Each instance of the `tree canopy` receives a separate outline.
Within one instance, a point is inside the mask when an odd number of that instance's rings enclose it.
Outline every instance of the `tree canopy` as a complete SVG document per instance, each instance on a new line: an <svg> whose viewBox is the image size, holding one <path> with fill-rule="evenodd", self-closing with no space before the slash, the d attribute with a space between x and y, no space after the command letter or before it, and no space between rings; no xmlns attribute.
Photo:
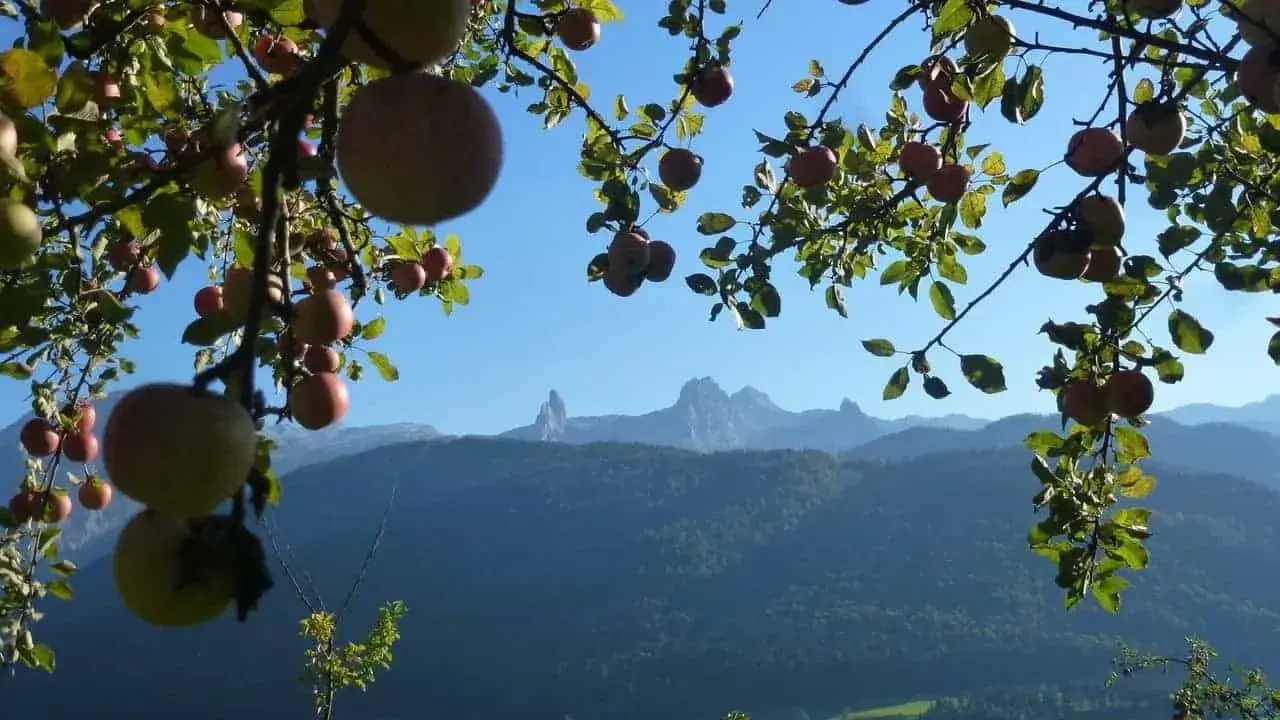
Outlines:
<svg viewBox="0 0 1280 720"><path fill-rule="evenodd" d="M757 130L761 157L736 209L695 207L704 159L688 148L708 115L733 105L733 43L745 29L722 0L671 0L653 38L675 47L668 98L594 97L577 70L624 12L610 0L206 0L200 3L147 0L9 0L0 9L23 29L13 48L0 52L0 165L8 192L0 207L0 372L30 386L34 414L21 439L31 459L4 521L0 649L8 659L52 670L53 651L32 638L47 595L69 598L73 566L57 557L58 521L73 511L72 492L86 511L106 505L113 487L150 508L130 524L150 551L117 551L117 580L126 605L155 625L194 622L235 603L242 621L271 584L261 544L245 525L278 498L263 423L287 420L315 430L340 420L350 403L345 382L399 376L391 359L374 349L382 321L356 322L354 305L434 296L446 311L465 304L482 268L463 262L461 240L431 231L439 222L481 211L503 167L502 129L490 103L520 87L540 94L527 108L547 129L571 119L583 128L578 168L600 208L582 221L607 249L585 255L586 279L619 296L653 291L676 267L675 249L643 229L654 214L684 213L707 244L684 284L742 330L761 331L782 309L774 273L794 271L822 292L826 307L845 316L844 288L868 280L928 301L943 323L935 335L910 348L879 337L862 342L868 353L898 362L883 389L885 400L919 388L940 399L959 378L988 394L1006 390L1003 367L987 350L950 348L949 333L1014 273L1032 269L1051 281L1094 284L1097 298L1075 318L1047 322L1041 332L1057 347L1035 381L1056 397L1064 426L1028 437L1038 489L1029 547L1053 562L1068 608L1087 598L1116 613L1128 572L1146 567L1149 511L1119 500L1146 496L1156 483L1139 465L1150 451L1141 429L1159 384L1183 380L1179 354L1206 353L1215 338L1182 304L1186 277L1209 272L1226 292L1279 291L1275 152L1280 149L1280 0L1110 0L1058 5L1029 0L920 0L906 3L835 73L812 60L777 128ZM195 378L132 389L99 429L91 403L136 368L124 353L144 323L132 301L155 291L185 262L207 265L210 284L192 299L196 316L180 340L196 348ZM1055 53L1108 64L1107 81L1096 88L1059 86L1097 96L1097 110L1061 138L1061 158L1045 167L1009 168L993 132L972 125L986 115L1016 131L1040 113L1049 83L1042 59ZM1070 187L997 276L971 285L964 259L984 253L983 218L1017 203L1049 172ZM840 103L855 77L890 89L882 122L846 123ZM869 57L891 43L917 46L919 59L886 79L857 76ZM1136 202L1162 212L1168 223L1153 243L1125 236L1125 207ZM1053 45L1017 29L1024 22L1058 27ZM769 2L732 9L768 23ZM1258 345L1280 364L1280 330ZM866 0L841 0L854 23Z"/></svg>

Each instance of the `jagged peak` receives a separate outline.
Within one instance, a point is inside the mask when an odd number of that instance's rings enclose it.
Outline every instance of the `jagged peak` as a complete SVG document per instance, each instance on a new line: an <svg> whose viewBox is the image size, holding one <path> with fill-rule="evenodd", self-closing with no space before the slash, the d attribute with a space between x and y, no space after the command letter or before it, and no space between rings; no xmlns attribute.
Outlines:
<svg viewBox="0 0 1280 720"><path fill-rule="evenodd" d="M562 417L566 417L566 405L561 395L555 389L551 389L548 396L547 404L553 413Z"/></svg>
<svg viewBox="0 0 1280 720"><path fill-rule="evenodd" d="M758 389L748 385L733 393L730 397L734 402L741 404L746 404L773 409L778 407L776 405L768 395Z"/></svg>
<svg viewBox="0 0 1280 720"><path fill-rule="evenodd" d="M865 414L861 410L859 405L846 397L842 399L839 409L840 413L855 414L861 415Z"/></svg>
<svg viewBox="0 0 1280 720"><path fill-rule="evenodd" d="M729 397L713 378L707 376L689 380L681 388L677 405L687 405L708 400L715 400L726 401Z"/></svg>

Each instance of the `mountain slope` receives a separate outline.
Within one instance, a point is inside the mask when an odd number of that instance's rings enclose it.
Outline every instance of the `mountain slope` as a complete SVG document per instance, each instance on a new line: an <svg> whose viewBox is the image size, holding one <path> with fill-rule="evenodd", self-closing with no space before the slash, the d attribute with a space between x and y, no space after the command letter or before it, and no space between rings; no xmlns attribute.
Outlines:
<svg viewBox="0 0 1280 720"><path fill-rule="evenodd" d="M573 445L464 439L389 447L308 468L306 493L293 493L275 516L296 567L307 571L331 600L343 594L394 487L398 492L388 531L348 621L361 626L381 599L404 598L410 609L393 669L368 694L343 697L339 714L360 718L614 719L719 717L727 708L801 707L813 716L888 698L935 697L995 687L1103 679L1116 637L1167 648L1189 633L1205 632L1241 662L1275 659L1272 638L1280 619L1273 602L1280 565L1280 494L1239 479L1159 467L1152 568L1137 575L1118 619L1089 608L1065 613L1048 564L1025 550L1029 492L1024 451L932 454L901 462L839 461L826 454L790 451L705 454L636 445ZM41 630L60 652L57 677L23 674L6 697L6 710L41 709L55 717L134 717L148 713L197 718L297 716L306 711L307 693L294 682L300 657L295 622L303 612L283 578L248 625L226 620L185 632L154 632L123 614L110 588L109 566L96 562L76 578L77 600L50 613Z"/></svg>

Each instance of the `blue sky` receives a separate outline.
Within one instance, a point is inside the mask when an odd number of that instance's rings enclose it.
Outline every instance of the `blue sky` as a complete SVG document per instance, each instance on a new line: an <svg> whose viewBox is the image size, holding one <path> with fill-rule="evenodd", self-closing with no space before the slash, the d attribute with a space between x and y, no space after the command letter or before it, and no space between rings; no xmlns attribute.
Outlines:
<svg viewBox="0 0 1280 720"><path fill-rule="evenodd" d="M707 322L708 299L691 293L680 278L701 268L696 255L705 242L692 228L701 211L739 212L740 190L758 159L752 129L780 135L783 111L794 107L812 118L823 98L804 100L789 90L814 56L836 77L889 17L890 2L852 8L832 1L778 2L757 21L758 0L731 2L729 21L746 21L734 51L735 95L729 103L707 113L706 132L692 147L706 158L704 173L685 210L647 226L681 254L671 281L647 285L632 298L620 299L584 279L585 263L608 239L585 233L583 220L597 208L590 183L576 173L579 115L548 132L523 108L538 97L489 95L505 129L505 170L494 193L480 210L436 229L462 237L466 261L484 266L485 276L471 284L472 303L446 319L434 300L414 298L380 307L362 303L360 317L386 316L388 332L372 345L391 356L402 376L396 384L371 377L353 387L349 424L422 421L449 432L493 432L530 422L551 387L562 392L571 415L645 412L671 404L684 380L711 375L729 392L748 384L765 391L784 408L834 407L846 396L874 415L963 413L990 418L1025 411L1052 411L1052 398L1034 387L1034 372L1050 358L1054 347L1035 333L1045 320L1082 319L1084 305L1098 297L1097 287L1049 280L1024 267L949 336L953 349L995 355L1005 366L1009 391L989 397L965 385L954 360L939 353L932 361L954 393L942 402L925 397L916 379L905 397L886 404L879 397L896 361L868 356L859 340L886 336L904 350L921 345L943 325L930 307L869 281L848 292L849 319L839 318L784 260L774 274L783 296L783 313L762 332L737 331L729 318ZM1217 334L1209 356L1184 358L1189 379L1176 386L1158 386L1157 410L1200 400L1238 405L1280 390L1276 369L1264 352L1270 327L1262 318L1279 313L1273 296L1226 295L1208 275L1189 280L1185 307ZM663 3L621 2L627 21L605 26L600 45L575 57L601 108L622 91L634 106L670 98L686 46L654 26ZM1047 166L1062 156L1072 117L1087 117L1100 99L1105 68L1093 60L1060 55L1045 59L1047 101L1041 113L1023 128L1007 124L994 105L975 124L968 141L996 143L1012 170ZM178 342L182 328L194 317L190 297L204 283L205 267L191 260L173 280L139 303L144 338L129 345L126 354L141 366L136 381L189 378L193 349ZM970 285L953 289L961 306L980 291L1044 224L1040 208L1065 202L1086 183L1061 165L1046 173L1033 193L1008 212L993 204L981 234L990 250L968 263ZM837 108L850 125L879 123L889 98L888 82L895 70L926 55L929 41L917 22L903 27L856 75ZM1161 220L1139 191L1130 195L1127 249L1153 255ZM1020 34L1062 41L1062 32L1017 12L1011 16ZM25 383L0 383L0 400L12 408L25 407ZM1147 326L1155 341L1171 348L1162 313Z"/></svg>

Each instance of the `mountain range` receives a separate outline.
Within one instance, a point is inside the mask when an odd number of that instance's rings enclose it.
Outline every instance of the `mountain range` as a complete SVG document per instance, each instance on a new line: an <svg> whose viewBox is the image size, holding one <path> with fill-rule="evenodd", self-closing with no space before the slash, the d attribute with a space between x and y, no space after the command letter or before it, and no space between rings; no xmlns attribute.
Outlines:
<svg viewBox="0 0 1280 720"><path fill-rule="evenodd" d="M1028 432L1058 426L1059 419L1045 415L1018 415L991 421L958 414L880 419L864 413L857 404L845 398L837 409L783 410L764 393L749 386L729 394L709 376L686 381L672 406L641 415L568 416L565 400L553 389L531 424L498 434L501 438L565 443L628 442L707 452L780 449L813 450L848 454L860 458L903 458L939 451L983 447L1001 448L1019 446ZM1153 417L1148 431L1154 452L1169 464L1183 469L1225 472L1280 488L1280 423L1268 420L1268 408L1280 411L1280 396L1238 408L1194 404ZM277 442L272 465L278 476L306 466L401 442L452 438L430 425L410 423L352 427L340 425L312 432L290 424L271 425L266 430ZM70 559L83 564L108 552L115 533L139 506L119 495L110 508L100 513L76 513L64 523L63 550ZM29 415L0 430L0 461L0 467L21 467L22 456L17 437ZM100 418L107 418L119 394L95 402Z"/></svg>
<svg viewBox="0 0 1280 720"><path fill-rule="evenodd" d="M636 444L581 444L461 438L400 442L296 469L282 478L287 498L270 516L292 572L336 608L362 564L379 521L394 496L385 533L343 626L343 639L359 638L381 601L401 598L409 608L393 665L369 690L340 696L337 718L495 720L713 720L738 707L760 720L823 719L850 708L942 699L940 719L1031 720L1062 716L1044 698L1070 705L1072 718L1106 720L1168 712L1164 694L1176 677L1157 674L1107 695L1100 689L1118 641L1175 653L1186 635L1207 634L1233 661L1277 664L1280 492L1240 478L1151 463L1160 486L1145 502L1154 509L1151 567L1134 575L1120 616L1107 616L1090 604L1067 613L1050 564L1026 550L1033 488L1025 450L976 445L897 458L789 450L706 453ZM303 647L296 625L306 611L277 565L277 585L244 625L229 617L181 632L146 628L119 606L105 557L77 572L71 602L51 601L37 634L59 652L56 674L24 672L0 686L6 713L38 712L48 718L267 718L303 716L311 700L298 678ZM916 429L955 436L952 447L1000 436L980 431ZM974 696L1012 698L1000 713ZM1066 686L1085 687L1082 704L1063 694Z"/></svg>

